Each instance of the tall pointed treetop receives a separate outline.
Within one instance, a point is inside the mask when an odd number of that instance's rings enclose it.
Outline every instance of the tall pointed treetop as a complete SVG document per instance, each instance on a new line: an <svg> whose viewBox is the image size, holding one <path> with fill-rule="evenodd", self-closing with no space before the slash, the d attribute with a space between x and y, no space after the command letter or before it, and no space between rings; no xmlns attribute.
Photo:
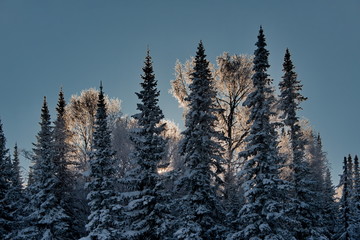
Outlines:
<svg viewBox="0 0 360 240"><path fill-rule="evenodd" d="M60 118L58 117L63 117L64 115L66 103L64 97L63 90L61 87L59 94L59 96L57 106L56 108L58 115L57 117Z"/></svg>
<svg viewBox="0 0 360 240"><path fill-rule="evenodd" d="M93 136L93 147L90 156L90 181L87 186L87 190L89 191L87 198L90 209L90 213L86 227L89 235L85 239L119 239L119 206L118 197L116 189L116 184L117 180L115 175L117 170L115 154L111 146L111 133L107 124L107 119L106 106L102 83L100 83L100 91L98 95L98 99L95 124Z"/></svg>
<svg viewBox="0 0 360 240"><path fill-rule="evenodd" d="M257 48L254 52L254 74L252 78L253 84L253 91L248 95L244 105L250 108L251 113L249 118L250 130L245 140L246 144L245 150L240 153L239 156L245 158L242 174L245 203L238 215L238 231L232 235L232 239L291 239L291 235L289 227L286 223L288 221L287 216L283 214L285 210L284 206L288 199L284 193L289 187L287 183L280 178L280 170L282 163L278 153L277 140L277 136L275 125L270 118L275 114L272 110L275 100L273 89L270 85L271 81L268 77L267 69L269 66L268 59L269 51L265 48L266 44L262 27L260 29L258 39L256 44Z"/></svg>
<svg viewBox="0 0 360 240"><path fill-rule="evenodd" d="M50 124L50 116L48 107L47 102L46 96L44 96L43 99L43 104L41 112L41 115L42 123L49 122Z"/></svg>
<svg viewBox="0 0 360 240"><path fill-rule="evenodd" d="M282 116L285 120L285 124L290 126L295 124L298 120L296 113L297 110L302 109L299 105L301 102L306 100L307 98L301 95L300 92L302 90L302 86L299 80L297 80L297 75L293 68L295 68L292 62L290 53L288 48L286 51L284 58L283 69L284 74L283 79L279 84L281 92L280 97L281 98L280 103L280 108L283 112L283 116Z"/></svg>
<svg viewBox="0 0 360 240"><path fill-rule="evenodd" d="M217 239L224 228L224 224L221 220L224 212L217 195L218 189L222 182L219 176L223 171L220 153L222 149L218 141L221 136L215 129L217 118L215 114L218 110L215 106L215 100L216 92L214 88L213 79L209 67L209 63L206 59L205 51L202 43L200 40L195 59L195 64L191 76L190 93L186 99L188 102L189 110L186 115L185 130L183 133L184 138L181 144L180 152L184 159L185 164L184 173L177 185L177 189L182 189L185 195L180 199L181 205L180 215L178 219L178 229L175 233L176 239Z"/></svg>
<svg viewBox="0 0 360 240"><path fill-rule="evenodd" d="M160 135L165 126L159 123L164 116L158 104L159 91L157 89L157 84L153 70L152 62L149 49L148 48L144 63L141 86L142 90L136 94L141 102L137 104L137 108L140 112L132 116L137 120L138 127L133 130L131 137L134 147L131 157L135 167L127 173L123 180L126 186L127 191L122 194L126 204L124 212L124 216L126 224L123 225L123 239L161 239L163 229L162 225L166 225L165 215L163 197L161 178L158 173L158 167L161 160L163 159L165 150L165 141Z"/></svg>

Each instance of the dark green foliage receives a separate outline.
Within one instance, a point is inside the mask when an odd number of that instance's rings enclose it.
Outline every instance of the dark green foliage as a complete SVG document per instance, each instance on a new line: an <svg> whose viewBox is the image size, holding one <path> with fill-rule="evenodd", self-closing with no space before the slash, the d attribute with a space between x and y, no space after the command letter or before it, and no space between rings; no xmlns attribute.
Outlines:
<svg viewBox="0 0 360 240"><path fill-rule="evenodd" d="M119 239L119 224L118 220L120 216L118 205L118 195L116 189L116 161L111 146L111 134L108 128L107 119L106 106L103 92L101 84L98 100L94 134L93 135L93 149L90 160L90 181L87 185L87 189L89 192L87 197L90 210L90 214L86 228L89 235L83 239Z"/></svg>
<svg viewBox="0 0 360 240"><path fill-rule="evenodd" d="M291 60L290 51L286 49L283 66L283 80L279 83L280 91L281 91L279 108L282 112L281 118L284 119L285 126L289 128L290 141L292 153L291 158L292 160L289 166L291 171L290 176L290 181L293 187L291 205L292 217L297 223L294 228L296 239L305 239L311 237L320 238L324 227L319 220L320 216L315 209L319 209L321 204L321 199L316 197L322 195L323 176L323 169L316 167L324 163L320 156L316 156L312 161L313 172L312 173L309 164L305 158L305 148L306 142L300 127L297 111L302 108L298 105L303 101L307 99L301 95L302 86L297 79L297 75L294 70L294 66ZM317 143L308 143L315 145Z"/></svg>
<svg viewBox="0 0 360 240"><path fill-rule="evenodd" d="M282 160L279 156L277 146L277 135L275 129L275 124L269 120L275 113L271 110L274 104L275 99L271 85L271 81L268 77L267 69L269 68L268 57L269 53L266 47L265 38L262 27L260 29L256 46L254 62L254 74L252 78L254 88L243 104L251 109L249 123L251 123L250 131L245 140L247 145L244 151L240 153L239 157L243 157L245 161L241 174L244 181L243 186L244 190L245 204L239 212L236 233L231 236L231 239L291 239L291 234L289 231L289 225L291 221L285 214L286 193L289 189L288 183L280 179L280 168L282 165Z"/></svg>
<svg viewBox="0 0 360 240"><path fill-rule="evenodd" d="M11 234L7 236L9 239L13 239L21 228L23 224L22 223L22 219L24 214L23 209L25 206L25 202L23 190L21 173L20 168L20 162L18 148L17 144L15 144L13 156L12 160L11 173L11 188L8 192L6 198L6 204L8 209L9 209L12 222L11 225Z"/></svg>
<svg viewBox="0 0 360 240"><path fill-rule="evenodd" d="M344 240L350 240L351 234L351 189L349 189L349 172L348 161L346 157L344 157L343 166L343 173L341 177L341 180L340 185L342 185L342 196L340 202L340 215L338 224L338 228L337 239Z"/></svg>
<svg viewBox="0 0 360 240"><path fill-rule="evenodd" d="M224 223L224 211L220 203L217 193L218 187L222 182L219 176L223 171L221 164L222 160L219 153L222 149L217 140L221 138L220 134L214 130L217 119L214 113L219 110L215 108L214 100L216 93L213 84L213 80L209 68L209 63L206 59L205 51L202 42L200 42L198 48L195 59L195 65L191 76L190 93L187 99L189 108L185 123L186 129L183 133L184 139L180 148L180 152L184 160L185 167L180 178L177 183L176 190L182 193L181 197L177 201L178 208L179 213L175 237L179 239L222 239L225 230Z"/></svg>
<svg viewBox="0 0 360 240"><path fill-rule="evenodd" d="M26 223L23 230L21 231L19 239L72 239L69 230L68 232L70 219L60 204L60 200L57 194L57 188L59 185L59 180L57 177L55 165L53 161L54 152L53 151L53 130L51 126L49 110L47 104L45 96L41 112L40 130L37 136L37 141L34 145L34 162L32 176L33 182L28 188L29 194L29 201L27 209L29 215L24 219Z"/></svg>
<svg viewBox="0 0 360 240"><path fill-rule="evenodd" d="M133 116L137 121L138 128L133 131L131 138L134 145L134 149L131 157L135 168L127 173L123 181L125 189L122 195L125 203L124 210L124 218L123 231L122 235L124 239L160 239L164 237L166 229L166 218L168 210L164 204L163 186L161 185L162 178L158 173L160 161L165 157L165 141L160 135L164 129L164 125L160 123L164 116L158 105L159 92L157 89L157 82L153 73L153 68L151 58L148 50L143 69L144 74L140 77L144 80L141 84L142 90L137 95L141 102L137 104L137 108L140 112Z"/></svg>
<svg viewBox="0 0 360 240"><path fill-rule="evenodd" d="M12 177L12 169L11 162L9 154L9 150L6 147L6 139L4 135L2 122L0 120L0 239L4 239L11 231L11 224L13 220L11 214L11 210L8 205L8 200L7 202L8 195L12 187L11 181Z"/></svg>

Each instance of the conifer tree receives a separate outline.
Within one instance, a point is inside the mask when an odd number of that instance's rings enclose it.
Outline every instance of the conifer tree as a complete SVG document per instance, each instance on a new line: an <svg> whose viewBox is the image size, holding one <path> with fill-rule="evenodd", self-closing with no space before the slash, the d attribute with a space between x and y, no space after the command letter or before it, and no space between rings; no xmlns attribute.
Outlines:
<svg viewBox="0 0 360 240"><path fill-rule="evenodd" d="M12 220L11 217L11 213L8 205L7 196L11 188L11 163L9 155L9 151L6 147L6 139L3 130L3 126L0 120L0 239L5 239L7 235L11 232L11 224Z"/></svg>
<svg viewBox="0 0 360 240"><path fill-rule="evenodd" d="M349 209L349 234L351 239L358 239L360 236L360 232L358 232L358 228L360 223L358 222L358 218L355 199L354 198L356 191L355 187L354 186L354 167L352 157L349 153L347 160L347 186L348 192L347 197Z"/></svg>
<svg viewBox="0 0 360 240"><path fill-rule="evenodd" d="M17 144L17 142L14 147L13 158L12 162L12 166L13 172L12 170L13 175L12 180L12 185L16 190L16 191L20 193L22 190L23 178L22 180L20 165L19 152Z"/></svg>
<svg viewBox="0 0 360 240"><path fill-rule="evenodd" d="M311 145L312 154L309 160L310 164L309 164L311 176L310 176L313 182L311 185L311 189L314 193L310 203L314 210L312 210L315 217L313 221L314 222L312 227L316 228L316 231L325 236L329 239L333 239L335 233L336 223L336 217L338 214L338 205L335 201L334 197L335 195L335 191L331 180L331 176L329 168L327 165L326 153L323 151L322 142L320 134L319 133L315 139L311 142L307 142L307 145Z"/></svg>
<svg viewBox="0 0 360 240"><path fill-rule="evenodd" d="M316 138L315 135L314 135L312 144L308 142L305 144L309 145L313 145L313 147L310 147L311 156L307 159L306 159L309 163L311 178L314 183L315 187L313 190L316 194L316 195L320 195L322 194L318 194L322 192L326 175L327 173L327 169L328 169L326 156L325 152L323 150L322 144L322 140L319 132ZM318 196L321 198L323 196ZM320 203L322 201L320 198ZM316 206L319 207L321 206Z"/></svg>
<svg viewBox="0 0 360 240"><path fill-rule="evenodd" d="M326 172L323 189L323 204L324 206L322 207L323 213L323 224L326 228L326 232L324 232L324 235L329 239L334 239L335 234L336 232L336 228L338 211L338 207L339 207L336 201L335 200L335 192L333 184L332 185L330 170L328 169L327 168Z"/></svg>
<svg viewBox="0 0 360 240"><path fill-rule="evenodd" d="M52 135L53 137L53 153L52 158L54 166L54 173L57 179L56 191L55 193L60 202L61 207L63 208L68 216L73 216L67 219L71 222L66 223L69 225L68 234L74 238L78 238L80 230L78 229L84 227L79 225L83 224L78 221L79 217L74 206L73 190L74 184L74 179L71 172L69 168L70 162L71 147L69 143L70 132L67 128L65 116L65 110L66 104L64 96L62 88L59 93L58 101L56 109L57 114L57 118L54 122L54 126Z"/></svg>
<svg viewBox="0 0 360 240"><path fill-rule="evenodd" d="M98 99L95 127L93 138L93 150L90 156L90 181L87 185L87 189L89 192L87 198L90 209L90 213L86 227L88 235L81 239L95 239L100 240L115 239L119 239L119 220L118 195L116 191L116 161L111 146L111 135L107 123L107 118L106 107L102 85L101 83Z"/></svg>
<svg viewBox="0 0 360 240"><path fill-rule="evenodd" d="M53 161L53 141L52 130L47 102L45 96L41 112L40 130L37 136L37 141L34 145L33 183L29 186L30 190L29 215L26 219L27 221L27 227L22 232L19 237L19 239L41 239L45 240L66 239L72 239L69 235L69 217L61 206L60 201L56 193L59 180L56 175L54 162Z"/></svg>
<svg viewBox="0 0 360 240"><path fill-rule="evenodd" d="M11 187L7 194L6 199L6 203L10 212L11 220L12 220L11 225L11 234L7 237L12 240L17 234L17 232L21 230L22 225L23 209L25 206L25 201L23 192L21 172L20 169L20 162L17 144L15 144L12 162L11 167L11 177L10 179L11 183Z"/></svg>
<svg viewBox="0 0 360 240"><path fill-rule="evenodd" d="M343 166L343 173L341 177L340 184L341 187L342 185L342 196L340 200L340 213L338 225L338 230L337 234L336 239L343 240L351 240L351 209L351 205L350 201L351 195L350 189L349 189L348 162L346 157L344 157Z"/></svg>
<svg viewBox="0 0 360 240"><path fill-rule="evenodd" d="M350 194L350 198L352 201L353 185L353 164L352 157L349 153L347 160L347 169L348 167L347 171L348 187Z"/></svg>
<svg viewBox="0 0 360 240"><path fill-rule="evenodd" d="M300 109L299 105L301 102L307 99L300 94L302 87L299 80L297 80L297 75L294 71L294 66L292 62L290 53L288 48L286 50L283 66L283 70L284 74L282 78L283 80L279 83L280 91L281 91L280 98L280 108L283 112L282 119L283 117L285 125L291 126L291 130L294 136L296 132L298 132L300 127L298 125L299 119L296 113Z"/></svg>
<svg viewBox="0 0 360 240"><path fill-rule="evenodd" d="M359 238L360 236L360 175L359 160L357 155L355 155L354 159L353 178L353 192L352 196L353 206L354 219L356 236Z"/></svg>
<svg viewBox="0 0 360 240"><path fill-rule="evenodd" d="M319 237L323 231L321 224L318 220L318 209L320 201L316 201L316 187L320 195L323 181L322 169L316 169L313 173L319 176L315 181L311 173L309 165L305 158L304 151L306 142L300 127L297 112L300 108L299 104L307 99L300 94L302 86L297 79L297 75L294 70L294 66L292 62L290 52L286 49L283 66L283 80L279 83L281 94L279 108L283 113L281 117L284 121L285 126L289 128L290 141L292 152L292 161L289 166L291 171L290 181L293 187L293 197L291 206L292 212L292 216L298 223L294 228L296 239L305 239L311 237ZM316 165L322 164L322 157L313 159L312 163Z"/></svg>
<svg viewBox="0 0 360 240"><path fill-rule="evenodd" d="M67 129L65 119L65 109L66 103L64 99L64 95L62 89L61 89L59 93L58 103L56 108L57 114L57 118L54 123L53 140L54 138L53 149L53 159L55 166L56 175L59 180L59 184L58 188L59 192L63 195L69 195L69 188L71 184L71 179L70 172L68 166L70 165L68 157L71 149L68 143L68 138L70 137L70 133Z"/></svg>
<svg viewBox="0 0 360 240"><path fill-rule="evenodd" d="M159 92L157 89L157 82L154 75L151 57L148 50L143 69L144 74L140 77L144 80L141 84L142 90L137 95L141 103L137 104L137 110L141 111L133 116L137 121L138 128L134 129L131 139L134 145L134 149L131 157L134 164L135 168L129 172L124 180L126 189L123 194L126 204L124 208L124 214L123 239L162 239L164 235L162 224L166 223L164 216L164 212L163 199L161 185L161 178L158 172L159 165L165 154L165 141L160 135L164 130L164 125L159 123L164 117L162 111L158 105Z"/></svg>
<svg viewBox="0 0 360 240"><path fill-rule="evenodd" d="M271 109L275 100L272 87L270 85L271 81L268 76L267 69L269 68L268 57L269 53L266 47L265 38L262 27L260 29L256 46L254 62L254 74L252 78L254 88L245 101L244 105L250 108L250 116L249 121L251 125L249 134L245 140L247 144L245 151L241 152L239 156L246 158L242 172L245 202L239 213L237 223L237 232L231 236L231 239L292 239L291 234L288 230L288 220L284 215L284 207L286 191L288 191L289 187L286 182L280 179L279 174L279 170L282 164L277 147L277 136L274 123L270 122L270 117L275 114Z"/></svg>
<svg viewBox="0 0 360 240"><path fill-rule="evenodd" d="M220 154L221 146L216 140L220 138L220 134L214 130L217 119L214 112L219 111L215 108L214 99L216 94L209 69L209 63L206 59L205 51L202 42L200 42L197 51L193 72L191 76L190 93L187 98L189 109L187 113L185 122L186 130L182 133L184 138L180 148L180 152L184 160L185 165L183 174L177 182L176 191L183 193L177 202L179 209L180 216L178 216L177 229L173 235L179 239L221 239L224 229L223 223L224 219L224 212L216 194L217 188L221 182L218 176L222 171Z"/></svg>

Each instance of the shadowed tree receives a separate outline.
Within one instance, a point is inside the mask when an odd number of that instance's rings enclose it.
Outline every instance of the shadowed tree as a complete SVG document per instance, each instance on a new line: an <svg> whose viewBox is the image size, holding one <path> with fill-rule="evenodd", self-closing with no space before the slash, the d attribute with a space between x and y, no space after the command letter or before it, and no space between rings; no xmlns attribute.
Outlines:
<svg viewBox="0 0 360 240"><path fill-rule="evenodd" d="M102 85L101 83L98 99L95 124L93 136L93 142L92 151L90 155L90 172L89 176L90 180L86 187L89 192L87 198L90 209L90 213L86 227L88 235L82 239L96 240L119 239L120 235L119 230L119 221L120 215L119 198L116 186L117 181L116 174L117 170L116 161L111 145L111 133L108 127L106 105Z"/></svg>
<svg viewBox="0 0 360 240"><path fill-rule="evenodd" d="M37 136L37 141L34 145L34 161L32 177L33 177L33 182L29 187L30 198L29 205L29 216L26 217L27 227L22 231L21 236L25 236L25 239L72 239L69 223L70 221L69 217L61 206L61 202L57 194L57 188L59 185L59 180L57 176L53 159L54 154L53 149L53 130L51 126L49 111L45 96L41 112L40 130Z"/></svg>
<svg viewBox="0 0 360 240"><path fill-rule="evenodd" d="M23 225L22 223L23 213L23 209L25 206L25 202L22 183L23 183L22 176L21 178L20 162L18 148L17 144L15 144L12 161L11 166L11 171L10 180L11 186L10 190L6 193L6 203L10 212L11 220L12 220L11 227L11 233L8 237L8 239L14 239L17 234L21 229Z"/></svg>
<svg viewBox="0 0 360 240"><path fill-rule="evenodd" d="M317 204L321 204L319 201L315 201L316 197L316 183L319 188L318 191L321 195L321 187L323 183L323 177L321 174L317 183L312 175L308 162L306 161L304 152L306 142L302 133L297 112L300 108L300 103L307 99L300 94L302 86L297 79L297 75L294 70L294 66L292 62L290 53L288 49L286 49L283 66L283 70L284 74L282 78L283 79L279 84L281 95L280 93L279 108L283 113L281 117L284 121L285 126L289 128L289 134L291 149L291 161L289 165L290 169L290 181L293 186L293 196L291 206L292 216L298 223L294 228L296 239L305 239L311 237L320 237L322 231L320 228L322 227L319 218L319 213ZM323 163L317 157L313 162L317 164Z"/></svg>
<svg viewBox="0 0 360 240"><path fill-rule="evenodd" d="M126 176L123 180L126 189L122 195L125 202L123 217L124 223L122 237L125 239L161 239L164 237L163 226L166 222L164 218L166 211L163 202L161 178L158 172L160 163L165 155L165 147L166 143L161 134L164 130L164 124L160 123L164 116L158 104L159 91L157 89L157 82L154 75L151 57L148 50L145 60L145 65L143 69L144 74L140 77L144 80L141 84L142 90L137 95L141 103L137 103L137 108L140 112L132 116L137 120L137 128L134 128L131 138L134 148L131 156L134 167Z"/></svg>
<svg viewBox="0 0 360 240"><path fill-rule="evenodd" d="M248 108L242 105L247 95L252 90L252 84L251 77L253 73L253 57L245 55L231 55L225 53L217 58L217 67L214 66L209 63L209 69L214 79L213 83L216 93L214 105L219 109L223 109L223 111L214 112L217 118L216 130L223 133L225 138L221 140L221 144L224 149L222 153L224 171L223 176L224 185L222 190L224 206L227 212L227 221L232 221L236 217L238 210L242 204L241 191L238 180L236 176L242 163L237 156L239 152L243 150L245 145L244 139L249 131L249 125L247 121L249 113ZM171 81L171 92L185 112L189 111L189 106L186 100L190 93L189 87L195 62L194 57L182 64L178 60L175 67L175 80Z"/></svg>
<svg viewBox="0 0 360 240"><path fill-rule="evenodd" d="M349 188L349 174L348 161L346 157L344 157L343 166L343 173L341 177L340 184L342 187L342 196L339 203L340 205L340 213L338 225L338 230L337 234L336 239L343 240L351 240L351 191Z"/></svg>
<svg viewBox="0 0 360 240"><path fill-rule="evenodd" d="M276 114L271 110L275 100L273 89L270 85L271 81L268 77L267 70L269 68L268 57L269 53L266 47L265 38L262 27L260 29L256 46L254 62L254 74L252 78L253 84L253 91L248 95L244 105L250 108L250 115L249 119L250 127L250 132L245 140L247 144L245 150L238 155L246 159L241 174L244 180L243 186L244 190L245 203L238 215L236 223L238 231L231 235L231 239L293 239L289 228L289 219L284 215L286 198L286 192L290 188L288 184L279 177L282 162L278 152L277 143L277 136L274 123L270 122L270 118Z"/></svg>
<svg viewBox="0 0 360 240"><path fill-rule="evenodd" d="M218 187L222 182L219 178L219 174L223 173L222 160L220 156L221 147L217 140L222 137L215 129L217 108L215 102L216 92L214 88L214 83L209 68L209 63L206 59L205 51L202 42L200 42L196 54L193 71L191 75L190 94L186 99L189 109L186 115L186 120L185 124L186 130L182 133L184 137L180 147L180 152L184 160L185 165L182 175L176 184L177 191L182 193L177 202L179 215L177 219L176 229L174 236L179 239L221 239L226 230L223 223L224 217L224 211L220 203L217 193Z"/></svg>
<svg viewBox="0 0 360 240"><path fill-rule="evenodd" d="M7 195L11 189L11 179L12 175L11 168L11 162L9 154L9 150L6 147L6 139L3 130L3 126L0 120L0 238L5 239L7 235L11 232L11 224L12 220L11 215L11 209L9 209L7 198Z"/></svg>

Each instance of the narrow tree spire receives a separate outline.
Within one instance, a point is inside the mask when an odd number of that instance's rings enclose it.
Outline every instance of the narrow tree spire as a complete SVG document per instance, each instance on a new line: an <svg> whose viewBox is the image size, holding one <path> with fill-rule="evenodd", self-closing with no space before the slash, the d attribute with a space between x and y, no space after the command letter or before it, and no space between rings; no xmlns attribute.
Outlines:
<svg viewBox="0 0 360 240"><path fill-rule="evenodd" d="M70 208L74 200L72 189L75 185L73 177L71 172L69 168L70 162L69 156L71 151L71 147L69 143L70 136L71 136L70 132L67 128L65 114L66 100L65 102L64 96L63 89L61 88L58 95L58 100L56 108L57 116L56 120L54 121L53 134L52 132L53 140L53 145L52 143L53 153L52 159L54 166L54 173L57 179L55 189L56 189L55 193L60 205L65 211L68 216L74 215L74 209ZM76 226L77 225L73 223L74 219L67 218L68 223L66 223L69 227L67 231L68 236L72 238L78 238L79 234L75 230Z"/></svg>
<svg viewBox="0 0 360 240"><path fill-rule="evenodd" d="M339 224L338 239L341 239L350 240L350 231L351 233L350 224L351 220L350 197L349 181L348 170L349 170L348 165L348 161L346 157L344 157L343 164L343 173L341 177L341 182L339 183L343 186L342 191L342 196L340 200L340 213Z"/></svg>
<svg viewBox="0 0 360 240"><path fill-rule="evenodd" d="M60 203L57 192L57 187L59 183L54 162L54 154L53 143L54 145L53 130L50 120L50 116L46 98L44 97L41 113L40 130L36 137L37 141L34 145L34 162L32 175L33 177L33 182L29 187L30 194L29 215L26 216L27 228L23 230L25 236L29 239L70 239L69 232L69 217L65 212Z"/></svg>
<svg viewBox="0 0 360 240"><path fill-rule="evenodd" d="M61 87L59 94L58 102L57 105L56 109L58 116L57 114L57 118L63 118L65 112L65 108L66 104L64 97L63 89Z"/></svg>
<svg viewBox="0 0 360 240"><path fill-rule="evenodd" d="M15 143L13 155L12 165L13 171L13 186L21 191L23 182L21 174L20 163L18 147L17 143Z"/></svg>
<svg viewBox="0 0 360 240"><path fill-rule="evenodd" d="M353 218L354 223L355 233L354 237L359 238L360 238L360 175L359 160L357 155L356 154L354 158L353 177L353 191L352 195L353 207L352 207L354 219Z"/></svg>
<svg viewBox="0 0 360 240"><path fill-rule="evenodd" d="M158 98L160 93L157 87L157 82L153 70L152 60L149 49L147 49L143 70L141 86L142 90L136 94L141 102L137 104L137 108L140 112L132 116L137 120L138 127L131 134L131 139L134 144L134 149L131 156L135 168L128 172L123 181L127 190L123 193L123 197L126 203L124 210L125 215L124 220L123 239L160 239L164 238L164 228L167 224L166 215L166 208L163 201L163 191L161 182L161 178L158 173L158 167L165 154L165 141L160 135L164 129L164 125L159 122L164 118L162 111L158 105Z"/></svg>
<svg viewBox="0 0 360 240"><path fill-rule="evenodd" d="M11 170L11 164L9 155L9 151L6 147L6 139L3 130L3 126L0 119L0 238L5 239L7 235L11 232L11 221L12 221L10 209L8 208L6 200L8 194L11 189L11 179L12 175Z"/></svg>
<svg viewBox="0 0 360 240"><path fill-rule="evenodd" d="M316 188L315 184L320 185L323 183L323 175L318 178L319 182L312 181L313 176L311 174L310 167L305 157L304 151L306 142L300 127L297 112L301 108L300 103L307 99L301 95L302 86L298 80L290 54L289 49L286 49L283 66L284 75L282 76L282 80L279 84L280 92L279 109L282 113L281 118L283 119L285 126L289 128L290 141L292 153L290 166L291 174L290 181L293 187L292 193L294 194L292 202L293 216L298 223L297 227L294 228L296 238L303 239L316 236L316 228L319 223L316 210L320 206L314 206L318 203L313 199L317 198L315 192ZM323 159L313 159L313 163L319 165ZM313 143L316 147L316 142Z"/></svg>
<svg viewBox="0 0 360 240"><path fill-rule="evenodd" d="M300 104L301 102L306 100L307 98L301 95L300 91L302 90L302 86L297 79L297 75L294 70L294 66L292 62L290 53L288 48L286 51L284 58L283 69L284 74L282 78L283 80L279 83L280 91L281 91L280 98L280 108L283 112L282 118L283 118L285 124L291 127L292 135L299 131L298 122L298 117L296 113L297 110L301 109Z"/></svg>
<svg viewBox="0 0 360 240"><path fill-rule="evenodd" d="M107 118L106 107L102 84L100 82L100 91L98 96L98 100L95 125L95 130L93 136L93 150L90 159L90 181L87 186L89 193L87 197L90 209L90 213L86 227L88 235L85 239L119 239L120 235L119 231L119 219L120 215L118 206L119 204L118 195L116 189L116 161L114 156L115 154L111 147L111 133L107 124Z"/></svg>
<svg viewBox="0 0 360 240"><path fill-rule="evenodd" d="M221 231L225 231L223 222L224 212L217 195L218 186L222 184L218 174L222 174L223 170L221 165L222 161L220 155L221 147L218 142L222 135L215 130L215 125L217 120L215 112L219 110L215 107L215 100L216 92L214 88L213 78L209 69L209 63L206 59L205 50L201 40L197 49L193 71L191 75L190 93L187 98L189 109L186 116L185 129L182 133L184 137L180 147L180 152L183 157L185 165L183 174L177 185L177 191L184 191L184 195L179 199L180 203L179 210L180 215L178 219L177 230L174 236L179 239L214 239L221 238Z"/></svg>
<svg viewBox="0 0 360 240"><path fill-rule="evenodd" d="M278 153L277 142L277 135L275 129L275 124L269 120L275 113L271 111L275 100L273 91L267 70L269 67L268 59L269 53L266 47L265 37L262 28L260 27L254 58L254 74L252 78L254 88L243 104L251 109L249 120L251 124L249 135L245 139L247 145L244 151L238 155L245 159L242 174L245 200L245 204L239 212L238 219L236 222L238 231L232 235L232 239L291 239L287 220L283 213L285 210L284 205L287 200L284 193L289 187L279 176L282 163Z"/></svg>

